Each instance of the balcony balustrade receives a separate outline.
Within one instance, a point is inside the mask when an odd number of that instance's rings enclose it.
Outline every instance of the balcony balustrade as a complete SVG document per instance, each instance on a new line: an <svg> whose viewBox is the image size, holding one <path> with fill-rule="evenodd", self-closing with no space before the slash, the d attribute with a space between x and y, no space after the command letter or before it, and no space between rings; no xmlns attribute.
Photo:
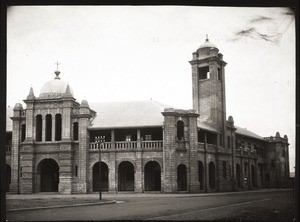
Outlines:
<svg viewBox="0 0 300 222"><path fill-rule="evenodd" d="M163 141L142 141L141 143L141 147L144 148L163 148Z"/></svg>
<svg viewBox="0 0 300 222"><path fill-rule="evenodd" d="M89 146L89 150L99 150L99 146L101 146L100 150L110 150L114 147L115 147L116 150L120 150L135 149L138 147L138 142L136 141L117 141L115 142L106 142L101 145L96 143L97 142L91 142ZM154 149L163 148L163 142L162 140L160 141L142 141L140 142L142 150L143 149Z"/></svg>
<svg viewBox="0 0 300 222"><path fill-rule="evenodd" d="M137 141L124 141L120 142L115 142L115 149L128 149L137 148Z"/></svg>
<svg viewBox="0 0 300 222"><path fill-rule="evenodd" d="M92 150L99 150L99 146L101 150L106 150L111 149L111 142L106 142L100 145L99 143L93 142L91 144L90 142L89 149Z"/></svg>

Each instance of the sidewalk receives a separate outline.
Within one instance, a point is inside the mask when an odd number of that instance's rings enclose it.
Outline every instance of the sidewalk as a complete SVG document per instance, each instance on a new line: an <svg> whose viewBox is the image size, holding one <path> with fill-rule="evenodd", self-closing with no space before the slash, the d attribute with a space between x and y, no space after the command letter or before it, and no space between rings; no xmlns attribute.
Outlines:
<svg viewBox="0 0 300 222"><path fill-rule="evenodd" d="M161 193L121 193L114 194L103 192L101 202L99 199L99 193L85 194L67 194L49 193L27 194L6 194L6 203L8 212L13 211L17 211L38 209L59 208L63 207L91 205L108 204L117 203L116 199L117 200L121 200L123 198L138 198L147 197L151 198L166 197L183 197L181 198L190 197L213 196L225 195L240 194L246 193L269 192L287 192L293 189L259 189L261 190L240 191L234 192L194 193L167 194Z"/></svg>

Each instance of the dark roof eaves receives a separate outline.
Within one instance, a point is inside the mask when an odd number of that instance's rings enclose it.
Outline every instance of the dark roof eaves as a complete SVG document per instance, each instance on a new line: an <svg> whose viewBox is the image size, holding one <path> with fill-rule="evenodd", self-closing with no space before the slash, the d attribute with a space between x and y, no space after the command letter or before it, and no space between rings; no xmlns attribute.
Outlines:
<svg viewBox="0 0 300 222"><path fill-rule="evenodd" d="M163 123L162 125L145 125L129 126L121 126L105 127L94 127L92 126L88 127L88 130L96 130L107 129L105 130L110 129L127 129L140 128L144 128L159 127L163 127Z"/></svg>

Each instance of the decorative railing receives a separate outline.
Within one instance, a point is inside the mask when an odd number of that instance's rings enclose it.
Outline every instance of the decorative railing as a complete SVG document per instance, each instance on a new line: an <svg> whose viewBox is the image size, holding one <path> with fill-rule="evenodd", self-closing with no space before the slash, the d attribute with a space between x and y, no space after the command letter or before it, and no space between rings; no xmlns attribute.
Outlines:
<svg viewBox="0 0 300 222"><path fill-rule="evenodd" d="M207 144L207 151L215 152L216 150L216 145L211 144Z"/></svg>
<svg viewBox="0 0 300 222"><path fill-rule="evenodd" d="M92 150L99 150L99 146L101 150L104 150L111 149L111 142L107 142L100 144L95 142L91 142L93 143L90 143L89 149Z"/></svg>
<svg viewBox="0 0 300 222"><path fill-rule="evenodd" d="M198 150L204 150L204 143L200 142L198 142Z"/></svg>
<svg viewBox="0 0 300 222"><path fill-rule="evenodd" d="M142 141L141 144L141 148L163 148L163 141Z"/></svg>
<svg viewBox="0 0 300 222"><path fill-rule="evenodd" d="M129 149L136 148L137 146L137 142L135 141L124 141L120 142L115 142L115 149Z"/></svg>
<svg viewBox="0 0 300 222"><path fill-rule="evenodd" d="M107 142L100 144L95 142L91 142L89 145L89 150L99 150L99 146L101 150L107 150L114 149L118 150L135 149L139 146L137 145L140 144L140 147L143 149L150 149L155 148L153 149L163 148L163 141L162 140L158 141L141 141L140 143L136 141L123 141Z"/></svg>

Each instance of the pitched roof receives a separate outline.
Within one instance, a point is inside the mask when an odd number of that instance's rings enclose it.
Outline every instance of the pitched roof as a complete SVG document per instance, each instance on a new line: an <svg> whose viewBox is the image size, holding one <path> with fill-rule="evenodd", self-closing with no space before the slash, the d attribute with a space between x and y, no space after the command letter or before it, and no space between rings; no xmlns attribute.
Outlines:
<svg viewBox="0 0 300 222"><path fill-rule="evenodd" d="M234 126L237 128L236 133L237 134L238 134L252 138L258 139L260 140L264 140L264 141L266 140L262 137L254 133L249 130L248 130L245 128L240 127L238 126Z"/></svg>
<svg viewBox="0 0 300 222"><path fill-rule="evenodd" d="M221 133L221 132L214 128L202 122L198 119L197 120L197 124L198 128L209 131L216 133Z"/></svg>
<svg viewBox="0 0 300 222"><path fill-rule="evenodd" d="M93 121L90 129L97 128L126 128L159 126L163 125L164 118L161 112L163 112L165 108L172 108L171 106L157 102L158 101L149 100L147 101L137 101L121 102L99 103L90 103L90 108L97 112L97 116Z"/></svg>
<svg viewBox="0 0 300 222"><path fill-rule="evenodd" d="M6 110L6 132L8 132L12 131L12 120L9 118L13 116L13 107L8 106Z"/></svg>

